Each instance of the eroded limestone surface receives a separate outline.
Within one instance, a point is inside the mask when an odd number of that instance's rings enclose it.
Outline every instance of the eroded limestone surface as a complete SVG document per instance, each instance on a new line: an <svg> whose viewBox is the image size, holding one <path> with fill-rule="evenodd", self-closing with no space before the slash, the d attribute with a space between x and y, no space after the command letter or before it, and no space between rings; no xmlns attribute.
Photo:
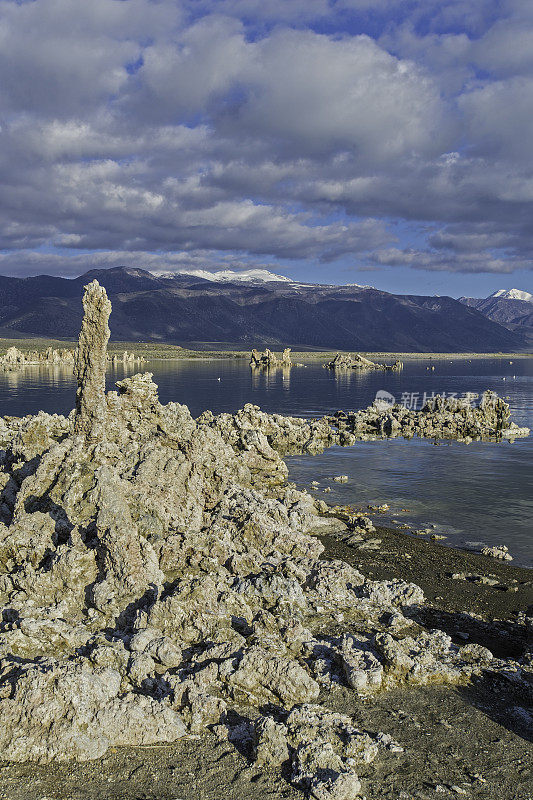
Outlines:
<svg viewBox="0 0 533 800"><path fill-rule="evenodd" d="M48 414L1 420L0 577L0 747L4 758L13 761L85 760L100 757L110 746L172 742L210 727L233 742L246 742L261 764L289 764L293 783L318 800L350 800L359 794L358 765L380 757L384 750L402 746L378 731L359 731L348 718L328 709L328 695L343 685L362 697L400 685L465 683L488 669L519 681L528 664L499 661L486 649L475 645L458 646L441 631L426 631L407 615L425 602L421 588L401 581L372 581L342 561L321 561L322 543L308 532L324 529L332 522L310 495L286 484L287 471L280 453L298 447L328 446L337 436L328 420L308 421L264 414L251 405L234 415L205 413L195 421L185 406L175 403L161 406L151 374L136 375L117 383L117 391L103 394L109 304L101 287L94 283L86 287L84 324L77 356L79 387L77 409L67 418Z"/></svg>
<svg viewBox="0 0 533 800"><path fill-rule="evenodd" d="M264 368L268 369L281 367L282 368L291 367L292 365L290 348L285 348L280 357L279 357L269 349L267 347L263 353L253 348L250 359L250 366L253 368Z"/></svg>
<svg viewBox="0 0 533 800"><path fill-rule="evenodd" d="M43 365L46 366L68 366L72 367L74 364L74 352L67 348L55 349L50 347L43 351L39 351L35 350L24 352L14 346L9 348L5 354L0 357L0 368L6 370L18 369L25 366Z"/></svg>
<svg viewBox="0 0 533 800"><path fill-rule="evenodd" d="M382 364L374 362L358 353L354 355L343 353L337 353L333 360L324 365L325 369L338 370L346 370L350 369L359 370L372 370L395 371L400 371L403 367L403 363L398 360L391 365Z"/></svg>
<svg viewBox="0 0 533 800"><path fill-rule="evenodd" d="M75 350L67 348L55 348L49 347L42 351L36 350L22 351L16 347L10 347L4 355L0 356L0 369L4 371L13 371L33 366L50 367L61 367L73 370L75 362ZM127 350L120 354L107 355L107 362L115 365L124 364L129 366L144 363L145 358Z"/></svg>

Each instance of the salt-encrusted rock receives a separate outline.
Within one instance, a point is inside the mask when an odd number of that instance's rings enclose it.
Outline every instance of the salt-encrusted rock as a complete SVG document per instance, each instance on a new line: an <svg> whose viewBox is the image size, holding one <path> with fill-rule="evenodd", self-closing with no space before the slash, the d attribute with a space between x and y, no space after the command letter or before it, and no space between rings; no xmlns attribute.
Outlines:
<svg viewBox="0 0 533 800"><path fill-rule="evenodd" d="M400 361L396 361L392 366L376 363L358 353L352 355L345 353L337 353L334 359L324 365L325 368L333 370L344 370L348 369L363 370L388 370L396 371L401 369L403 365Z"/></svg>
<svg viewBox="0 0 533 800"><path fill-rule="evenodd" d="M150 373L119 380L116 391L103 394L108 303L102 289L91 283L86 292L86 316L78 354L79 393L76 413L67 418L54 415L0 419L0 745L4 759L19 761L98 758L109 746L160 743L222 723L229 727L235 712L255 719L267 705L273 711L255 724L255 751L260 764L290 763L294 781L312 796L326 800L347 800L360 790L356 764L372 760L386 739L359 732L348 719L312 703L340 683L364 696L403 684L465 682L489 666L496 673L510 667L476 644L457 648L441 631L426 632L401 612L425 602L421 588L401 581L371 581L344 561L320 561L324 546L313 534L338 526L350 537L372 530L368 517L335 514L308 494L286 484L287 470L280 453L303 450L316 452L348 435L360 438L382 429L384 417L376 410L312 421L266 414L250 404L235 414L204 414L195 421L186 407L174 402L162 407ZM391 412L402 434L415 428L433 432L454 418L453 435L506 423L506 406L495 400L473 415L446 404L414 418L404 409ZM252 737L250 721L228 737ZM513 680L522 680L516 666Z"/></svg>
<svg viewBox="0 0 533 800"><path fill-rule="evenodd" d="M315 680L294 660L281 657L272 654L260 647L253 647L246 652L237 669L230 677L229 684L234 691L242 692L260 704L273 701L289 708L298 703L314 701L319 695L319 687Z"/></svg>
<svg viewBox="0 0 533 800"><path fill-rule="evenodd" d="M255 723L255 753L259 763L270 766L279 765L290 759L293 781L310 795L318 800L352 800L358 795L361 785L356 772L358 766L372 762L378 754L377 740L355 728L350 718L317 705L305 704L292 710L283 724L269 717L260 717Z"/></svg>
<svg viewBox="0 0 533 800"><path fill-rule="evenodd" d="M107 359L107 345L110 335L108 322L111 311L111 305L104 288L95 280L86 286L83 300L84 316L75 357L75 371L78 384L76 399L75 433L81 435L88 441L99 441L104 433L106 412L105 389L105 378Z"/></svg>
<svg viewBox="0 0 533 800"><path fill-rule="evenodd" d="M383 666L366 642L357 641L353 636L345 635L341 643L342 665L347 683L360 695L380 688L383 680Z"/></svg>
<svg viewBox="0 0 533 800"><path fill-rule="evenodd" d="M268 348L262 353L255 349L252 350L250 361L250 366L253 368L265 368L267 369L280 367L285 368L292 366L291 355L290 357L291 349L289 348L285 348L280 358Z"/></svg>
<svg viewBox="0 0 533 800"><path fill-rule="evenodd" d="M98 543L96 547L102 579L92 587L92 597L95 607L104 612L118 613L128 603L138 599L145 593L149 586L153 591L164 584L164 574L159 568L157 555L148 541L140 535L132 518L126 497L127 485L119 479L115 471L106 465L99 468L95 474L94 502L97 509L96 524Z"/></svg>
<svg viewBox="0 0 533 800"><path fill-rule="evenodd" d="M19 369L28 366L59 366L66 367L71 369L74 364L74 351L66 348L58 349L48 348L44 351L39 351L33 350L24 352L15 347L10 347L4 355L0 357L0 369L9 370Z"/></svg>
<svg viewBox="0 0 533 800"><path fill-rule="evenodd" d="M485 555L502 560L513 560L513 558L509 552L507 545L498 545L491 547L483 547L480 552Z"/></svg>
<svg viewBox="0 0 533 800"><path fill-rule="evenodd" d="M305 705L292 711L286 722L288 733L287 739L292 752L292 759L293 780L318 800L348 800L358 794L361 785L356 773L357 767L371 762L377 757L378 747L369 735L358 730L354 727L350 718L317 705Z"/></svg>
<svg viewBox="0 0 533 800"><path fill-rule="evenodd" d="M416 637L409 636L398 640L389 634L379 634L375 639L376 650L384 660L386 681L390 685L405 682L423 685L435 683L462 683L469 679L473 674L477 674L492 661L492 655L489 650L479 645L466 645L462 647L453 644L451 638L440 630L425 632Z"/></svg>
<svg viewBox="0 0 533 800"><path fill-rule="evenodd" d="M415 584L405 582L399 579L394 579L391 581L374 581L368 580L364 582L358 592L359 596L366 597L377 606L382 607L398 606L401 608L408 608L411 606L423 605L425 599L423 590Z"/></svg>
<svg viewBox="0 0 533 800"><path fill-rule="evenodd" d="M271 717L260 717L257 721L254 728L255 738L255 750L254 755L256 764L260 766L264 765L269 766L279 766L289 759L289 752L287 740L287 728L284 724L275 722Z"/></svg>
<svg viewBox="0 0 533 800"><path fill-rule="evenodd" d="M6 371L20 370L29 367L61 368L70 371L74 369L75 363L75 350L66 348L57 349L49 347L42 351L34 350L22 351L15 347L10 347L4 355L0 356L0 369ZM106 360L116 366L120 363L129 366L145 363L144 357L133 352L125 351L121 354L107 355Z"/></svg>
<svg viewBox="0 0 533 800"><path fill-rule="evenodd" d="M112 745L134 744L150 744L174 741L185 734L185 727L179 715L166 704L141 695L120 696L121 675L111 668L93 668L79 660L62 663L49 659L35 664L20 665L0 672L0 688L12 687L9 695L0 701L0 745L3 759L20 762L31 761L47 763L53 760L66 760L74 758L81 761L98 758Z"/></svg>

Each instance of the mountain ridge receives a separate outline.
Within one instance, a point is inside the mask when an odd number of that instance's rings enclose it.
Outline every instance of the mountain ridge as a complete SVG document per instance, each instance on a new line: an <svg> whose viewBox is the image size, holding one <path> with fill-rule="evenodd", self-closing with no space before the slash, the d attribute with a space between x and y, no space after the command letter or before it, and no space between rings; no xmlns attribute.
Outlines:
<svg viewBox="0 0 533 800"><path fill-rule="evenodd" d="M485 298L479 298L463 297L459 298L459 302L480 312L492 321L505 327L510 331L522 335L528 344L533 345L533 295L526 291L514 289L500 289Z"/></svg>
<svg viewBox="0 0 533 800"><path fill-rule="evenodd" d="M139 268L114 267L107 269L93 269L73 279L42 275L21 279L0 276L0 330L11 335L71 338L76 336L82 315L81 298L84 284L95 278L105 287L113 304L110 326L114 340L178 343L197 342L231 342L245 349L256 345L305 347L343 350L425 352L486 352L519 350L527 346L522 336L485 317L482 313L452 298L393 294L370 287L351 285L306 284L290 281L211 281L192 273L158 275Z"/></svg>

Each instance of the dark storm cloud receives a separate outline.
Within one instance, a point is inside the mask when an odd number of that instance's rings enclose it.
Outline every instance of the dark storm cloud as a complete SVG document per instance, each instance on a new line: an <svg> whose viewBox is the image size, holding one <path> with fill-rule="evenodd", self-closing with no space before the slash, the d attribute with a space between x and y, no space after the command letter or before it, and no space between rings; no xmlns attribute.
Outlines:
<svg viewBox="0 0 533 800"><path fill-rule="evenodd" d="M361 0L287 0L266 3L249 0L178 2L171 0L44 0L25 4L4 0L0 32L0 171L0 270L16 274L44 271L73 274L92 264L178 268L218 264L225 258L246 266L265 257L323 262L352 257L364 265L401 265L430 271L505 272L531 267L533 237L529 224L533 198L533 11L519 0L456 2L398 3ZM374 15L374 37L354 33L359 14L363 21Z"/></svg>

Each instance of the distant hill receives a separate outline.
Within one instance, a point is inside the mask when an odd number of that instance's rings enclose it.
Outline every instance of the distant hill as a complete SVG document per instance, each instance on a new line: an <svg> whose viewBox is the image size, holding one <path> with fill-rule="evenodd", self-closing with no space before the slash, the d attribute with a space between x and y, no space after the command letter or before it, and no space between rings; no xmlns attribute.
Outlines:
<svg viewBox="0 0 533 800"><path fill-rule="evenodd" d="M482 313L489 319L524 337L529 344L533 346L533 295L526 291L515 289L501 289L486 298L477 298L463 297L459 298L459 302Z"/></svg>
<svg viewBox="0 0 533 800"><path fill-rule="evenodd" d="M118 267L105 270L93 270L75 279L64 279L45 275L21 279L0 276L0 336L76 337L82 318L81 299L84 284L95 278L105 287L113 303L110 325L114 340L178 343L205 342L231 342L245 349L257 345L372 351L451 352L478 352L523 350L527 343L522 336L487 318L483 313L451 298L392 294L369 287L301 284L267 272L267 277L251 275L249 280L233 280L230 274L223 280L210 280L198 274L155 275L141 269Z"/></svg>

